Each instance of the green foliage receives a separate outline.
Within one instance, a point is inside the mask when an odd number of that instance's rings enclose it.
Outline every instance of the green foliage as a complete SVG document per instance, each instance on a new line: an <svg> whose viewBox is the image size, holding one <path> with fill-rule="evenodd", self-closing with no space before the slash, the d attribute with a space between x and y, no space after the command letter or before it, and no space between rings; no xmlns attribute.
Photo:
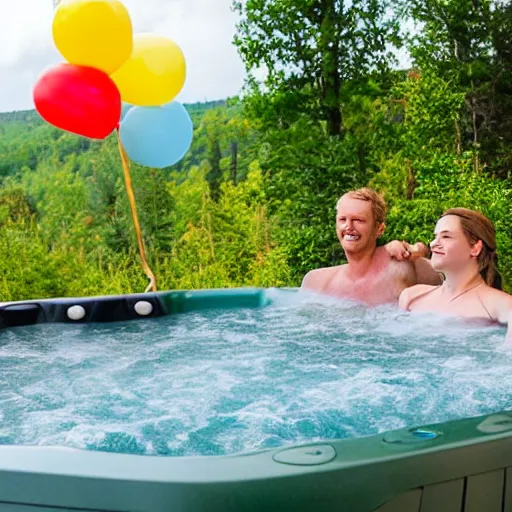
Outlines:
<svg viewBox="0 0 512 512"><path fill-rule="evenodd" d="M450 83L453 92L463 94L465 115L461 118L460 135L462 150L479 150L479 159L476 164L492 168L493 172L501 177L508 177L511 162L510 149L512 142L511 128L512 110L512 56L510 51L512 8L511 3L498 0L486 0L475 2L471 0L414 0L406 4L412 16L423 25L422 29L412 40L410 48L417 66L423 71L429 70Z"/></svg>
<svg viewBox="0 0 512 512"><path fill-rule="evenodd" d="M389 2L385 0L357 0L347 3L331 0L320 2L309 0L234 0L233 7L241 16L234 42L252 78L250 82L253 92L264 90L276 114L275 121L294 122L298 113L307 114L312 118L326 121L328 134L339 137L343 129L341 110L341 90L346 83L366 76L370 71L387 70L392 57L390 45L400 45L397 21L389 16ZM263 70L265 77L262 84L257 81L254 73Z"/></svg>
<svg viewBox="0 0 512 512"><path fill-rule="evenodd" d="M0 289L0 301L42 297L126 293L144 290L146 280L141 268L116 140L114 136L99 144L62 132L41 123L29 113L4 115L2 143L6 149L6 175L0 193L0 233L3 280ZM257 163L252 161L254 135L247 120L242 117L240 103L232 101L191 108L196 128L194 145L187 157L187 172L179 168L161 171L132 165L131 172L139 216L150 264L157 276L160 288L228 287L249 285L282 286L289 282L289 270L284 252L271 237L272 222L267 213L262 174ZM37 155L32 169L27 165L28 153ZM212 156L218 168L212 188ZM25 151L33 145L41 150L37 153Z"/></svg>
<svg viewBox="0 0 512 512"><path fill-rule="evenodd" d="M192 209L191 221L186 230L177 242L173 251L171 264L175 286L186 289L191 288L243 286L284 286L288 283L290 272L282 250L275 246L270 237L271 225L267 215L265 204L265 196L262 190L263 180L260 169L255 164L244 182L237 185L227 182L222 187L222 194L220 200L216 202L209 195L205 179L200 170L196 170L191 187L188 181L175 188L173 192L178 210Z"/></svg>

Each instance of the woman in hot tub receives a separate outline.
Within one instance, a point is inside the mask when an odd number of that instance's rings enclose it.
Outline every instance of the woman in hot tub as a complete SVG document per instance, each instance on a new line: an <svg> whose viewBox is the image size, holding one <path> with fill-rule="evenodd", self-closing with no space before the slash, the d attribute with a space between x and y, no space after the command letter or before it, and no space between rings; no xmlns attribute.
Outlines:
<svg viewBox="0 0 512 512"><path fill-rule="evenodd" d="M512 296L501 290L501 278L497 269L496 235L493 223L481 213L463 208L454 208L446 211L437 222L435 230L435 237L431 244L432 255L431 260L432 268L443 274L445 279L442 285L434 286L421 284L406 288L399 297L399 306L403 309L414 312L428 311L474 319L485 319L490 321L508 325L506 345L512 347Z"/></svg>

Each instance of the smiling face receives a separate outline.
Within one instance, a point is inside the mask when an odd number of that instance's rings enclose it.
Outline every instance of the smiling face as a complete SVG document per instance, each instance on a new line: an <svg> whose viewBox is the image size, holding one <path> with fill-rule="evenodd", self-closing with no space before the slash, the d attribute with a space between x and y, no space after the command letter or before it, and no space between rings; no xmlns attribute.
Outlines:
<svg viewBox="0 0 512 512"><path fill-rule="evenodd" d="M477 264L477 258L482 248L482 242L479 241L474 244L470 243L462 228L461 222L459 217L454 215L447 215L439 220L436 225L435 232L435 237L431 244L432 253L431 262L432 266L436 271L443 272L457 271L463 269L469 264Z"/></svg>
<svg viewBox="0 0 512 512"><path fill-rule="evenodd" d="M336 229L338 238L343 248L346 253L356 253L374 249L376 246L376 241L382 234L384 230L384 223L377 223L373 214L371 202L354 198L347 195L341 198L337 206Z"/></svg>

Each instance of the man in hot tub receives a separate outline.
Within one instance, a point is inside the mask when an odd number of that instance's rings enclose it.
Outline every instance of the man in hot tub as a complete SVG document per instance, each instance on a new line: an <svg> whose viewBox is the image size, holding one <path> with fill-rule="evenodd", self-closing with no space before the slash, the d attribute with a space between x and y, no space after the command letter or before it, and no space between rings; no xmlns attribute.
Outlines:
<svg viewBox="0 0 512 512"><path fill-rule="evenodd" d="M383 197L369 187L347 192L339 199L336 209L336 233L347 258L347 264L312 270L304 278L300 289L358 301L373 305L389 303L396 304L401 293L404 289L417 284L427 284L436 285L442 282L440 274L433 270L427 257L430 252L427 246L421 243L410 245L404 242L394 241L382 247L377 247L377 240L384 233L387 207Z"/></svg>

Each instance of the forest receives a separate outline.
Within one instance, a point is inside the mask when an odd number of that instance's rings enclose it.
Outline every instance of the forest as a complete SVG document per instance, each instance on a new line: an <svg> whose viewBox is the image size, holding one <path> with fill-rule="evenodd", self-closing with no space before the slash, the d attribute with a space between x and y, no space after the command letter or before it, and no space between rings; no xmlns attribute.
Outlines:
<svg viewBox="0 0 512 512"><path fill-rule="evenodd" d="M336 199L349 189L368 185L383 193L389 206L386 231L380 243L395 239L430 242L437 217L448 207L460 206L481 210L497 227L499 263L506 290L512 292L512 3L495 0L412 0L405 2L371 0L248 0L232 4L239 17L234 42L248 72L245 87L236 98L186 105L194 123L194 140L188 155L175 167L159 170L132 165L131 171L143 235L150 265L158 279L158 290L251 286L266 287L298 286L309 269L342 263L344 257L334 231ZM115 135L98 142L63 132L45 123L35 111L0 113L0 301L142 292L148 283L141 268Z"/></svg>

